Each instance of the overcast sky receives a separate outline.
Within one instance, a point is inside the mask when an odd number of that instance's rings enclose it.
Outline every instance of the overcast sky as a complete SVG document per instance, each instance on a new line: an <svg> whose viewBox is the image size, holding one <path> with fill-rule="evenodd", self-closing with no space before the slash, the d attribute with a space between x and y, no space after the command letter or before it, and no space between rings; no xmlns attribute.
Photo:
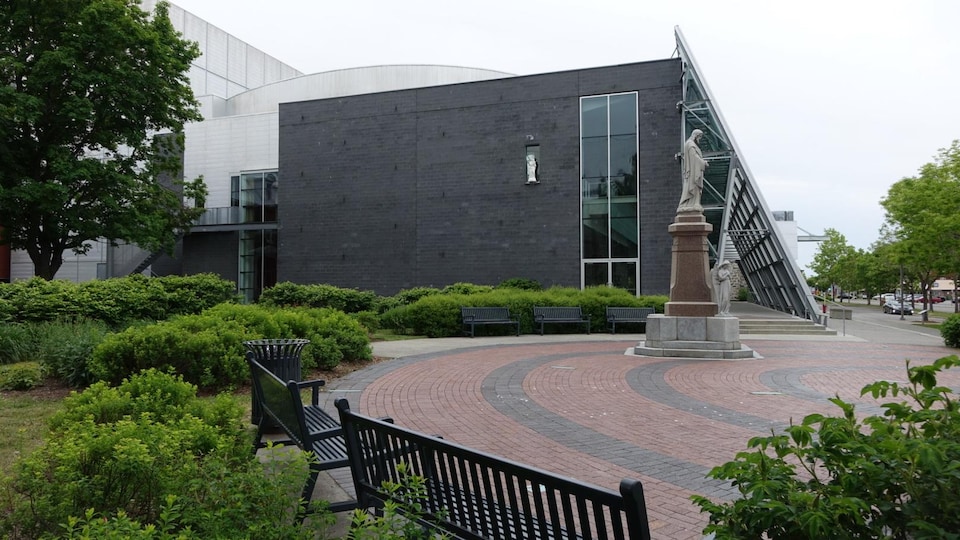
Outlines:
<svg viewBox="0 0 960 540"><path fill-rule="evenodd" d="M611 0L485 0L474 2L427 0L273 0L172 0L177 5L305 73L384 64L439 64L486 68L522 75L669 58L675 51L673 28L679 26L770 210L794 210L798 227L819 235L827 227L839 230L854 247L866 248L877 239L884 215L879 203L891 184L915 173L960 134L960 107L955 102L960 88L960 3L955 0L788 2L772 0L743 1ZM806 272L817 244L800 243L799 263Z"/></svg>

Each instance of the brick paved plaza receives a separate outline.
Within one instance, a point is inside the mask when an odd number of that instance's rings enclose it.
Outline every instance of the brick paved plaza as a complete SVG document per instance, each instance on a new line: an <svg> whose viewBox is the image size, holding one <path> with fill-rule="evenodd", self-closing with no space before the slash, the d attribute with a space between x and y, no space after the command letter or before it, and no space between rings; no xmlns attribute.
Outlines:
<svg viewBox="0 0 960 540"><path fill-rule="evenodd" d="M710 468L732 459L751 437L763 435L814 412L834 414L839 410L826 400L834 395L858 403L858 410L868 413L878 412L876 401L858 398L861 387L878 379L905 381L905 359L925 363L955 352L903 324L900 332L891 318L869 323L864 316L848 324L870 335L871 341L849 335L818 339L762 338L742 340L763 358L733 361L650 358L626 354L639 336L578 336L595 341L573 341L577 336L534 337L460 340L464 348L406 356L382 362L331 383L328 400L345 396L356 410L368 415L393 417L398 424L615 490L622 477L638 478L644 483L652 532L657 539L698 539L706 520L688 498L696 493L720 499L734 495L729 486L704 478ZM960 388L960 373L946 373L941 383ZM349 484L349 474L342 470L334 477L342 484ZM858 328L870 324L892 328Z"/></svg>

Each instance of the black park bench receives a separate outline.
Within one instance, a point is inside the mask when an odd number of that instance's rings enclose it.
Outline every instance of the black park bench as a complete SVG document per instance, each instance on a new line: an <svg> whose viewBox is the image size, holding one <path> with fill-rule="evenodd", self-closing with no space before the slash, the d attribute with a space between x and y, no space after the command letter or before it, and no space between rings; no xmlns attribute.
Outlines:
<svg viewBox="0 0 960 540"><path fill-rule="evenodd" d="M511 316L508 307L461 307L461 313L462 323L465 329L468 325L470 338L475 336L475 325L515 325L517 337L520 333L520 325L519 321Z"/></svg>
<svg viewBox="0 0 960 540"><path fill-rule="evenodd" d="M544 325L548 323L564 323L581 324L585 325L586 333L590 334L590 319L582 314L581 307L577 306L571 307L551 307L537 306L533 308L534 316L534 323L539 325L539 331L540 335L544 335Z"/></svg>
<svg viewBox="0 0 960 540"><path fill-rule="evenodd" d="M267 445L262 441L266 426L279 426L288 438L274 442L278 444L294 444L302 450L312 453L314 458L311 462L308 477L302 492L302 499L309 504L320 471L348 467L349 463L343 436L343 431L338 421L331 416L319 406L319 388L325 385L325 381L321 380L284 382L253 358L253 353L247 352L247 361L250 367L254 386L254 393L260 405L262 413L258 424L254 447L254 452ZM330 504L329 509L335 513L358 508L355 499ZM311 403L305 406L302 401L301 394L302 389L310 389L312 393Z"/></svg>
<svg viewBox="0 0 960 540"><path fill-rule="evenodd" d="M642 485L639 481L628 479L621 480L618 492L569 478L352 412L346 399L336 401L345 438L359 508L380 510L388 500L398 504L398 510L408 518L416 520L428 531L443 531L455 538L472 539L543 539L578 538L628 540L650 540L650 533ZM384 482L403 485L405 474L424 478L424 491L414 498L402 489L385 489ZM419 512L408 510L415 505L420 506Z"/></svg>
<svg viewBox="0 0 960 540"><path fill-rule="evenodd" d="M648 316L655 314L655 309L651 307L606 307L606 317L608 328L611 334L615 334L617 323L646 323Z"/></svg>

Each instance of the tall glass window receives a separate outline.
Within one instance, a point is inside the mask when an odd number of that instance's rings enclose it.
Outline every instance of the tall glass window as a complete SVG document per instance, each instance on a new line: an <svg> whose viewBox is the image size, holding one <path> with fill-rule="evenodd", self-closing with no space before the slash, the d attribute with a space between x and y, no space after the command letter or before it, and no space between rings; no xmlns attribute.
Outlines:
<svg viewBox="0 0 960 540"><path fill-rule="evenodd" d="M264 289L276 284L277 260L277 231L269 229L261 230L240 230L239 239L238 287L245 301L252 302L256 300ZM242 213L241 223L276 223L278 215L278 171L260 171L258 172L244 172L231 178L231 205Z"/></svg>
<svg viewBox="0 0 960 540"><path fill-rule="evenodd" d="M638 138L637 93L624 93L581 98L581 156L582 276L583 286L610 284L630 290L635 294L638 290L639 252L638 189L637 172Z"/></svg>
<svg viewBox="0 0 960 540"><path fill-rule="evenodd" d="M239 181L239 204L243 210L245 223L254 223L273 222L277 221L277 201L278 179L277 171L265 171L259 172L241 173Z"/></svg>
<svg viewBox="0 0 960 540"><path fill-rule="evenodd" d="M277 274L277 230L246 230L240 232L240 243L238 273L238 289L245 302L252 303L258 298L264 289L276 284Z"/></svg>

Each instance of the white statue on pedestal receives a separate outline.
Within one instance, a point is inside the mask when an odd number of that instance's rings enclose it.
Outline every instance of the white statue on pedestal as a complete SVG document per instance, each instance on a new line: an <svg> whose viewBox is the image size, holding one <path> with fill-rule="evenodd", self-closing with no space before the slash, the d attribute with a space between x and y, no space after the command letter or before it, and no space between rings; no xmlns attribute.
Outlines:
<svg viewBox="0 0 960 540"><path fill-rule="evenodd" d="M700 202L704 179L704 172L708 164L704 159L698 144L703 135L703 131L695 128L684 144L682 159L682 192L678 211L703 211Z"/></svg>
<svg viewBox="0 0 960 540"><path fill-rule="evenodd" d="M731 278L731 262L725 260L716 264L711 272L713 280L715 299L718 306L718 316L729 316L730 304Z"/></svg>

